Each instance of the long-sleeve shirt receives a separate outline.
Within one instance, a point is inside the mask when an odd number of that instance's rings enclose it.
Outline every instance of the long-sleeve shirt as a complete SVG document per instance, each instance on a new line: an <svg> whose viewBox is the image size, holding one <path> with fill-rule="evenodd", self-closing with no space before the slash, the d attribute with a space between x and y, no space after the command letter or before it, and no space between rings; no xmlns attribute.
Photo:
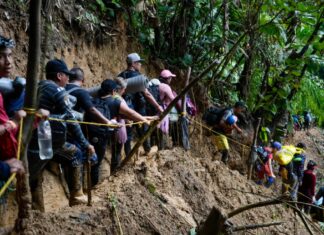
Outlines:
<svg viewBox="0 0 324 235"><path fill-rule="evenodd" d="M9 178L10 174L10 167L7 163L0 161L0 180L7 180Z"/></svg>
<svg viewBox="0 0 324 235"><path fill-rule="evenodd" d="M5 132L5 133L0 136L0 150L1 154L0 156L0 160L6 160L11 158L16 157L17 151L17 142L16 135L18 128L16 128ZM10 120L5 110L2 94L0 92L0 125L3 125Z"/></svg>
<svg viewBox="0 0 324 235"><path fill-rule="evenodd" d="M313 172L313 170L305 170L303 179L302 184L300 187L299 191L306 196L310 198L312 198L315 194L316 180L316 176Z"/></svg>
<svg viewBox="0 0 324 235"><path fill-rule="evenodd" d="M39 108L49 110L51 114L61 115L65 115L66 119L72 120L76 120L76 119L70 106L69 98L64 88L60 87L54 82L50 80L40 81L38 93L39 101ZM71 137L83 148L89 147L89 143L86 138L85 138L80 126L78 123L67 123L68 132Z"/></svg>

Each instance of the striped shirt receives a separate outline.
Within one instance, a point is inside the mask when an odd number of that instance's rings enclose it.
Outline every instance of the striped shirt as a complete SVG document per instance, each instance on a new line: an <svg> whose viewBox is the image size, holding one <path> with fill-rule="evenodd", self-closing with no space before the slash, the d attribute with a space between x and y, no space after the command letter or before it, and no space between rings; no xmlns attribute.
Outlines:
<svg viewBox="0 0 324 235"><path fill-rule="evenodd" d="M66 119L71 120L77 120L73 113L70 103L68 95L63 87L59 87L54 81L48 80L39 82L38 97L39 102L38 104L38 108L49 110L51 114L60 115L65 114ZM67 123L68 134L79 143L82 148L87 148L89 145L89 143L86 138L85 138L80 126L78 123Z"/></svg>

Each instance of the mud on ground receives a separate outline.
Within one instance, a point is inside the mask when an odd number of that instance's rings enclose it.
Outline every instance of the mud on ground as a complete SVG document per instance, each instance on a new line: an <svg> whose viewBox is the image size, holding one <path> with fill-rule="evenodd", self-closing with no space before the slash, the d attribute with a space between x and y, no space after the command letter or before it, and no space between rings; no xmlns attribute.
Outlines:
<svg viewBox="0 0 324 235"><path fill-rule="evenodd" d="M204 144L197 137L193 142L192 150L187 152L180 148L161 151L153 158L140 157L114 176L105 179L93 193L95 200L92 207L78 206L71 208L66 206L65 197L58 180L49 175L46 180L51 177L51 191L46 182L46 197L47 213L34 212L33 217L28 223L26 234L120 234L120 229L125 234L187 234L190 229L196 227L200 222L205 220L211 209L214 206L227 213L239 207L277 196L279 192L256 185L253 181L247 181L246 176L235 170L231 170L220 161L218 157L212 162L213 148L207 141L206 137L202 137ZM306 234L301 221L295 219L295 215L283 205L276 205L251 210L229 219L235 225L241 225L272 222L273 221L284 221L283 225L268 228L253 230L240 234ZM308 135L296 133L294 140L302 136L311 142L311 135L323 138L315 128ZM320 160L319 155L315 154L314 146L309 145L308 154L310 158ZM106 169L108 165L106 161L105 165ZM235 156L237 159L241 156Z"/></svg>

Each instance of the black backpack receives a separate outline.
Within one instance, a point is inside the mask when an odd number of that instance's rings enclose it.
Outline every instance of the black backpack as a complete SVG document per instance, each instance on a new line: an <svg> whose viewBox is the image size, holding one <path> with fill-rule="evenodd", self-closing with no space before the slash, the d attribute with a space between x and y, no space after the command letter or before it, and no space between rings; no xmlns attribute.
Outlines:
<svg viewBox="0 0 324 235"><path fill-rule="evenodd" d="M153 84L148 87L148 90L152 95L156 101L157 103L161 105L160 94L159 89L159 85L155 85ZM158 112L155 107L151 104L147 102L146 108L147 114L148 116L152 115L152 116L157 114Z"/></svg>
<svg viewBox="0 0 324 235"><path fill-rule="evenodd" d="M222 116L224 115L225 111L229 110L231 108L225 108L209 107L205 112L202 117L202 119L207 125L212 126L216 125L217 124L221 121Z"/></svg>
<svg viewBox="0 0 324 235"><path fill-rule="evenodd" d="M106 100L99 97L97 97L92 99L92 102L95 108L101 113L108 119L110 120L111 118L111 116L108 104ZM87 128L88 132L92 134L92 135L101 136L105 136L109 134L110 132L109 127L105 126L88 125ZM88 114L85 116L85 120L88 121L94 121L94 119L90 116Z"/></svg>

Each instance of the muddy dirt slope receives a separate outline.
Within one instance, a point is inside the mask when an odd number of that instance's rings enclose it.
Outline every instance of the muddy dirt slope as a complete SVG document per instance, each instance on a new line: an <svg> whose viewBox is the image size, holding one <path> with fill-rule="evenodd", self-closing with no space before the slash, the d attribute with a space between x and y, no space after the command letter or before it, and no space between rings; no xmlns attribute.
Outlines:
<svg viewBox="0 0 324 235"><path fill-rule="evenodd" d="M35 212L29 224L27 234L121 234L120 230L125 234L187 234L190 229L195 227L206 218L210 210L214 206L227 213L239 207L252 203L261 201L279 194L278 190L279 186L269 189L257 185L252 181L247 181L246 177L235 170L231 170L217 159L212 161L212 153L203 150L205 146L195 140L191 151L186 152L180 148L161 151L153 158L139 157L136 162L129 165L115 176L111 176L104 180L100 186L94 191L95 201L92 207L80 206L71 208L63 206L58 208L57 200L62 202L64 197L61 190L53 189L61 187L55 178L52 182L52 192L47 191L45 196L48 212L44 214ZM283 221L284 225L268 228L254 230L245 234L307 234L299 220L295 220L295 215L283 205L277 205L254 209L232 218L231 222L236 225L263 223L274 221ZM305 141L311 141L311 135L316 136L323 142L323 136L319 130L314 129L307 135L302 133L296 134L292 141L298 141L301 135L305 137ZM309 158L320 160L320 156L317 152L315 145L309 145ZM60 196L55 200L52 194Z"/></svg>

